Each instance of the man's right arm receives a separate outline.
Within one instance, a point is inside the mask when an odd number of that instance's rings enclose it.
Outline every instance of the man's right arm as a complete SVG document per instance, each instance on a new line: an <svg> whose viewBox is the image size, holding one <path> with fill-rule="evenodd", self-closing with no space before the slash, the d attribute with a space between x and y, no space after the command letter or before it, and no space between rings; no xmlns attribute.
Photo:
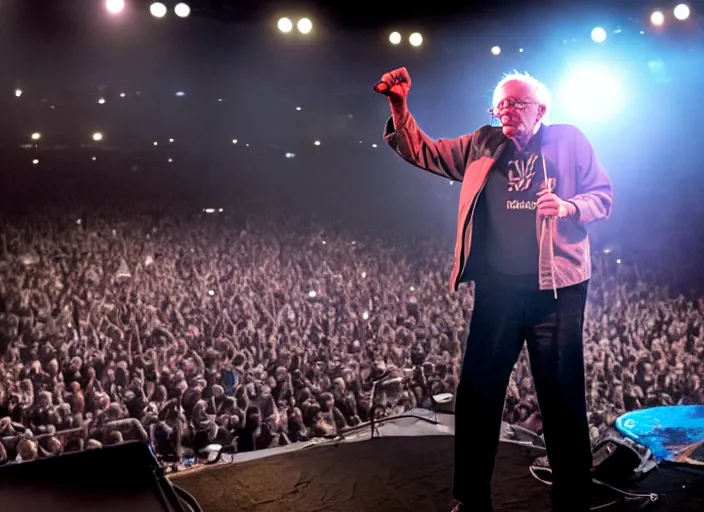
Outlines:
<svg viewBox="0 0 704 512"><path fill-rule="evenodd" d="M451 180L462 181L469 158L472 140L472 134L468 134L452 139L442 139L433 140L422 131L409 111L405 102L391 102L392 117L387 121L384 132L384 139L400 156L410 163L420 168Z"/></svg>

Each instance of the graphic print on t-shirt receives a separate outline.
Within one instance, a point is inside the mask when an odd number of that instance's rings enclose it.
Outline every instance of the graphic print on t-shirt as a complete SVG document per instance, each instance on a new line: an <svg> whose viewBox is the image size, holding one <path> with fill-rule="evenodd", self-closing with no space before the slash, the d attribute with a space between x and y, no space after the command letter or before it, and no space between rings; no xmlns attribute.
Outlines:
<svg viewBox="0 0 704 512"><path fill-rule="evenodd" d="M533 178L535 175L535 165L539 155L533 154L526 159L519 159L508 161L508 192L524 192L531 188Z"/></svg>
<svg viewBox="0 0 704 512"><path fill-rule="evenodd" d="M539 252L536 225L536 214L539 192L549 186L555 191L555 166L540 153L540 146L537 142L525 151L519 151L511 144L489 174L484 190L479 198L475 212L475 223L477 247L483 247L483 253L477 259L499 274L507 276L521 276L527 279L538 289L538 264ZM543 164L549 176L546 184Z"/></svg>

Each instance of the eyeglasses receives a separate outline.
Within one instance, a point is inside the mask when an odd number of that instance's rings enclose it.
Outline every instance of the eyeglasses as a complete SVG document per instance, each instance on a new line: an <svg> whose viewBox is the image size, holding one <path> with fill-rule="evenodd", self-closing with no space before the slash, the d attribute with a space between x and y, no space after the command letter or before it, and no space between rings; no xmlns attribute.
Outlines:
<svg viewBox="0 0 704 512"><path fill-rule="evenodd" d="M507 108L511 108L515 110L521 111L525 109L530 105L535 104L535 101L528 101L511 98L507 98L498 103L495 107L488 110L489 114L494 117L498 117L501 111Z"/></svg>

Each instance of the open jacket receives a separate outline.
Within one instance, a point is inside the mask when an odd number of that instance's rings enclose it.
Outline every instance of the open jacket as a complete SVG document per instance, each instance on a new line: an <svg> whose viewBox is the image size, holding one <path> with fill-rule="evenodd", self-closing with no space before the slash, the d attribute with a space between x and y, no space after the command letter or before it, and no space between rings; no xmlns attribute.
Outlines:
<svg viewBox="0 0 704 512"><path fill-rule="evenodd" d="M609 218L613 204L613 195L611 181L597 159L591 144L580 130L570 125L541 126L541 160L538 164L547 178L546 159L550 160L557 175L549 177L546 185L559 197L576 205L577 214L569 218L559 219L536 218L536 235L539 246L539 284L541 290L555 290L583 282L591 277L591 256L586 224ZM384 137L389 146L408 162L420 168L448 179L462 182L459 204L456 242L450 286L456 292L465 272L470 253L475 206L491 171L509 141L499 127L484 126L471 133L452 139L431 139L418 126L412 115L406 111L400 118L399 126L395 126L393 117L386 122Z"/></svg>

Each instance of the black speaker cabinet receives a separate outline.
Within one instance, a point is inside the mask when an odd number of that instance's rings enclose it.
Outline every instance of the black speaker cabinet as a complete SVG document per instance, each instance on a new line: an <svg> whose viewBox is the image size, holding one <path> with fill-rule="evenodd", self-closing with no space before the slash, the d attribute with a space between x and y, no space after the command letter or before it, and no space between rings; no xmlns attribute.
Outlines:
<svg viewBox="0 0 704 512"><path fill-rule="evenodd" d="M119 512L182 512L183 510L171 484L163 477L158 464L149 446L142 443L126 443L95 450L91 450L28 462L0 466L0 511L5 512L85 512L92 511Z"/></svg>

